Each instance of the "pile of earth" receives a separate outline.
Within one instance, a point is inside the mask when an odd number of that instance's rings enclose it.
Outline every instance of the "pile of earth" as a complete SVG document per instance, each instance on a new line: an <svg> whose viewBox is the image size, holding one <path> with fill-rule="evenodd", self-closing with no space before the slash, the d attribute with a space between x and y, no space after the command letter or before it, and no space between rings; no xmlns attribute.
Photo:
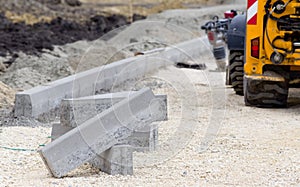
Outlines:
<svg viewBox="0 0 300 187"><path fill-rule="evenodd" d="M123 15L106 15L98 9L79 7L73 8L73 6L68 6L80 1L73 0L63 1L68 3L61 4L62 1L33 0L19 1L6 1L0 0L0 57L5 57L0 59L0 71L10 66L18 56L19 51L30 55L38 55L46 49L49 50L53 50L54 45L62 45L75 42L81 40L86 40L91 41L100 38L104 34L114 29L128 24L128 18ZM134 15L134 21L145 18L144 16Z"/></svg>
<svg viewBox="0 0 300 187"><path fill-rule="evenodd" d="M27 25L24 23L14 23L9 20L2 14L0 14L0 56L4 57L9 55L13 57L9 61L3 62L7 64L12 63L17 56L17 52L23 52L27 54L37 54L44 49L53 50L53 45L63 45L69 43L75 42L79 40L93 40L97 39L109 31L119 27L127 24L126 17L119 15L115 15L107 17L101 16L102 15L92 17L89 21L84 24L80 24L78 23L65 20L59 17L53 20L49 23L42 22L31 25Z"/></svg>

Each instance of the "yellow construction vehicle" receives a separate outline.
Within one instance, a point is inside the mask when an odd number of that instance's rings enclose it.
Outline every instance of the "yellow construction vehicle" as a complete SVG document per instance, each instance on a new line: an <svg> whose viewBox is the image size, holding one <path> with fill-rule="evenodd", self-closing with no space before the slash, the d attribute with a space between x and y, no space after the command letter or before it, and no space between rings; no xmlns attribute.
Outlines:
<svg viewBox="0 0 300 187"><path fill-rule="evenodd" d="M221 42L214 42L221 39L226 42L229 51L228 62L226 69L226 84L232 86L238 95L244 95L245 104L249 106L268 107L287 107L288 91L290 87L299 87L300 83L300 0L248 0L247 14L235 14L231 17L220 20L213 20L208 22L202 27L206 32L210 42L214 48L214 55L216 59L224 56L224 52L221 53L220 47L216 45Z"/></svg>
<svg viewBox="0 0 300 187"><path fill-rule="evenodd" d="M287 105L288 91L289 87L296 86L298 85L300 76L300 0L249 0L248 5L246 37L246 47L244 73L244 95L246 105L252 105L264 107L284 107Z"/></svg>
<svg viewBox="0 0 300 187"><path fill-rule="evenodd" d="M248 8L245 22L245 31L246 29L244 50L230 50L229 61L227 75L229 83L234 87L237 94L244 94L245 104L248 105L262 107L287 107L288 91L290 87L295 87L299 86L300 80L300 0L248 0ZM231 26L228 32L228 46L233 45L235 41L230 40L230 35L235 33L238 29L244 27L239 22L239 25ZM241 92L243 88L243 93Z"/></svg>

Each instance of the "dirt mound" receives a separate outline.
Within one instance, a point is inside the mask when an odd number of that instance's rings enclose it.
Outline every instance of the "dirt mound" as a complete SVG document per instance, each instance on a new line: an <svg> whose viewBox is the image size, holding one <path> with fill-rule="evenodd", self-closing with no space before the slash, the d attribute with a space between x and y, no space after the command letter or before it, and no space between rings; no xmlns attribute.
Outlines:
<svg viewBox="0 0 300 187"><path fill-rule="evenodd" d="M19 53L19 58L16 59L15 63L12 64L0 78L4 83L15 89L22 90L30 89L32 87L46 83L61 78L65 77L69 75L74 71L69 67L68 62L67 55L63 52L57 47L55 47L54 51L46 51L39 56L33 55L27 55L23 53Z"/></svg>
<svg viewBox="0 0 300 187"><path fill-rule="evenodd" d="M0 57L6 57L1 60L7 68L18 58L20 52L31 55L39 55L45 50L53 50L53 45L62 45L82 40L86 40L91 41L99 38L109 31L124 25L128 24L128 19L125 15L110 14L103 12L103 6L101 5L82 4L77 0L56 0L52 1L46 0L16 0L8 1L0 0ZM134 15L133 20L137 20L144 19L146 16Z"/></svg>
<svg viewBox="0 0 300 187"><path fill-rule="evenodd" d="M14 23L6 18L3 14L0 14L0 56L3 57L9 55L13 57L11 59L3 63L9 64L13 62L17 56L17 52L22 52L28 54L38 54L44 50L44 49L53 50L53 45L63 45L69 43L75 42L79 40L93 40L97 39L109 31L119 27L127 24L126 17L119 15L114 15L107 17L100 15L92 17L84 24L69 21L59 17L55 19L48 23L42 22L31 25L27 25L24 23Z"/></svg>

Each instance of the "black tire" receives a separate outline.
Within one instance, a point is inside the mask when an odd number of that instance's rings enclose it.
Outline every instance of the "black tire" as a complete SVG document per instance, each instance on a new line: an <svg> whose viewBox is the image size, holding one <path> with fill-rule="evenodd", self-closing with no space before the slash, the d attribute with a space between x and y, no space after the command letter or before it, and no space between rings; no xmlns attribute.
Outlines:
<svg viewBox="0 0 300 187"><path fill-rule="evenodd" d="M243 83L244 69L243 54L242 52L230 52L229 59L229 76L231 84L233 88L237 95L242 95L244 94L243 89Z"/></svg>
<svg viewBox="0 0 300 187"><path fill-rule="evenodd" d="M265 108L277 107L278 108L286 107L287 105L288 93L288 83L287 81L283 82L272 81L256 80L246 79L245 82L246 83L245 88L245 95L244 97L246 106L255 106Z"/></svg>
<svg viewBox="0 0 300 187"><path fill-rule="evenodd" d="M226 56L225 47L224 46L220 46L222 47L213 48L213 53L216 60L224 59Z"/></svg>

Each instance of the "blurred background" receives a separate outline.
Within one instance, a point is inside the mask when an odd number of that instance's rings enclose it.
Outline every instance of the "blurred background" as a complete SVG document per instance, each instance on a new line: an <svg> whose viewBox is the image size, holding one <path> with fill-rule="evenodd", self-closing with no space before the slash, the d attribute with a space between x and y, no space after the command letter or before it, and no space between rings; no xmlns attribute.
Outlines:
<svg viewBox="0 0 300 187"><path fill-rule="evenodd" d="M146 19L147 16L155 14L171 9L200 9L204 7L226 4L230 4L239 0L168 0L8 0L0 0L0 102L3 107L13 105L14 97L15 92L25 90L73 74L78 68L77 66L85 50L90 46L92 42L100 38L108 41L113 35L103 39L104 34L138 20ZM197 31L200 26L200 22L209 17L193 15L171 15L165 23L181 23L183 27L193 27ZM111 46L103 41L96 45L101 47L102 54L98 54L97 59L102 59L105 63L113 53L114 55L118 50L114 42ZM153 44L153 36L148 39L144 39L138 42L148 43L138 48L142 48L145 50L164 46ZM173 43L177 43L179 38L185 39L182 34L173 31L167 36L173 36L174 40ZM111 60L123 59L132 55L127 53L118 53L117 58ZM161 32L169 33L160 28L153 31L156 37ZM87 65L86 69L97 66L97 64L92 65ZM165 35L161 39L166 41Z"/></svg>

